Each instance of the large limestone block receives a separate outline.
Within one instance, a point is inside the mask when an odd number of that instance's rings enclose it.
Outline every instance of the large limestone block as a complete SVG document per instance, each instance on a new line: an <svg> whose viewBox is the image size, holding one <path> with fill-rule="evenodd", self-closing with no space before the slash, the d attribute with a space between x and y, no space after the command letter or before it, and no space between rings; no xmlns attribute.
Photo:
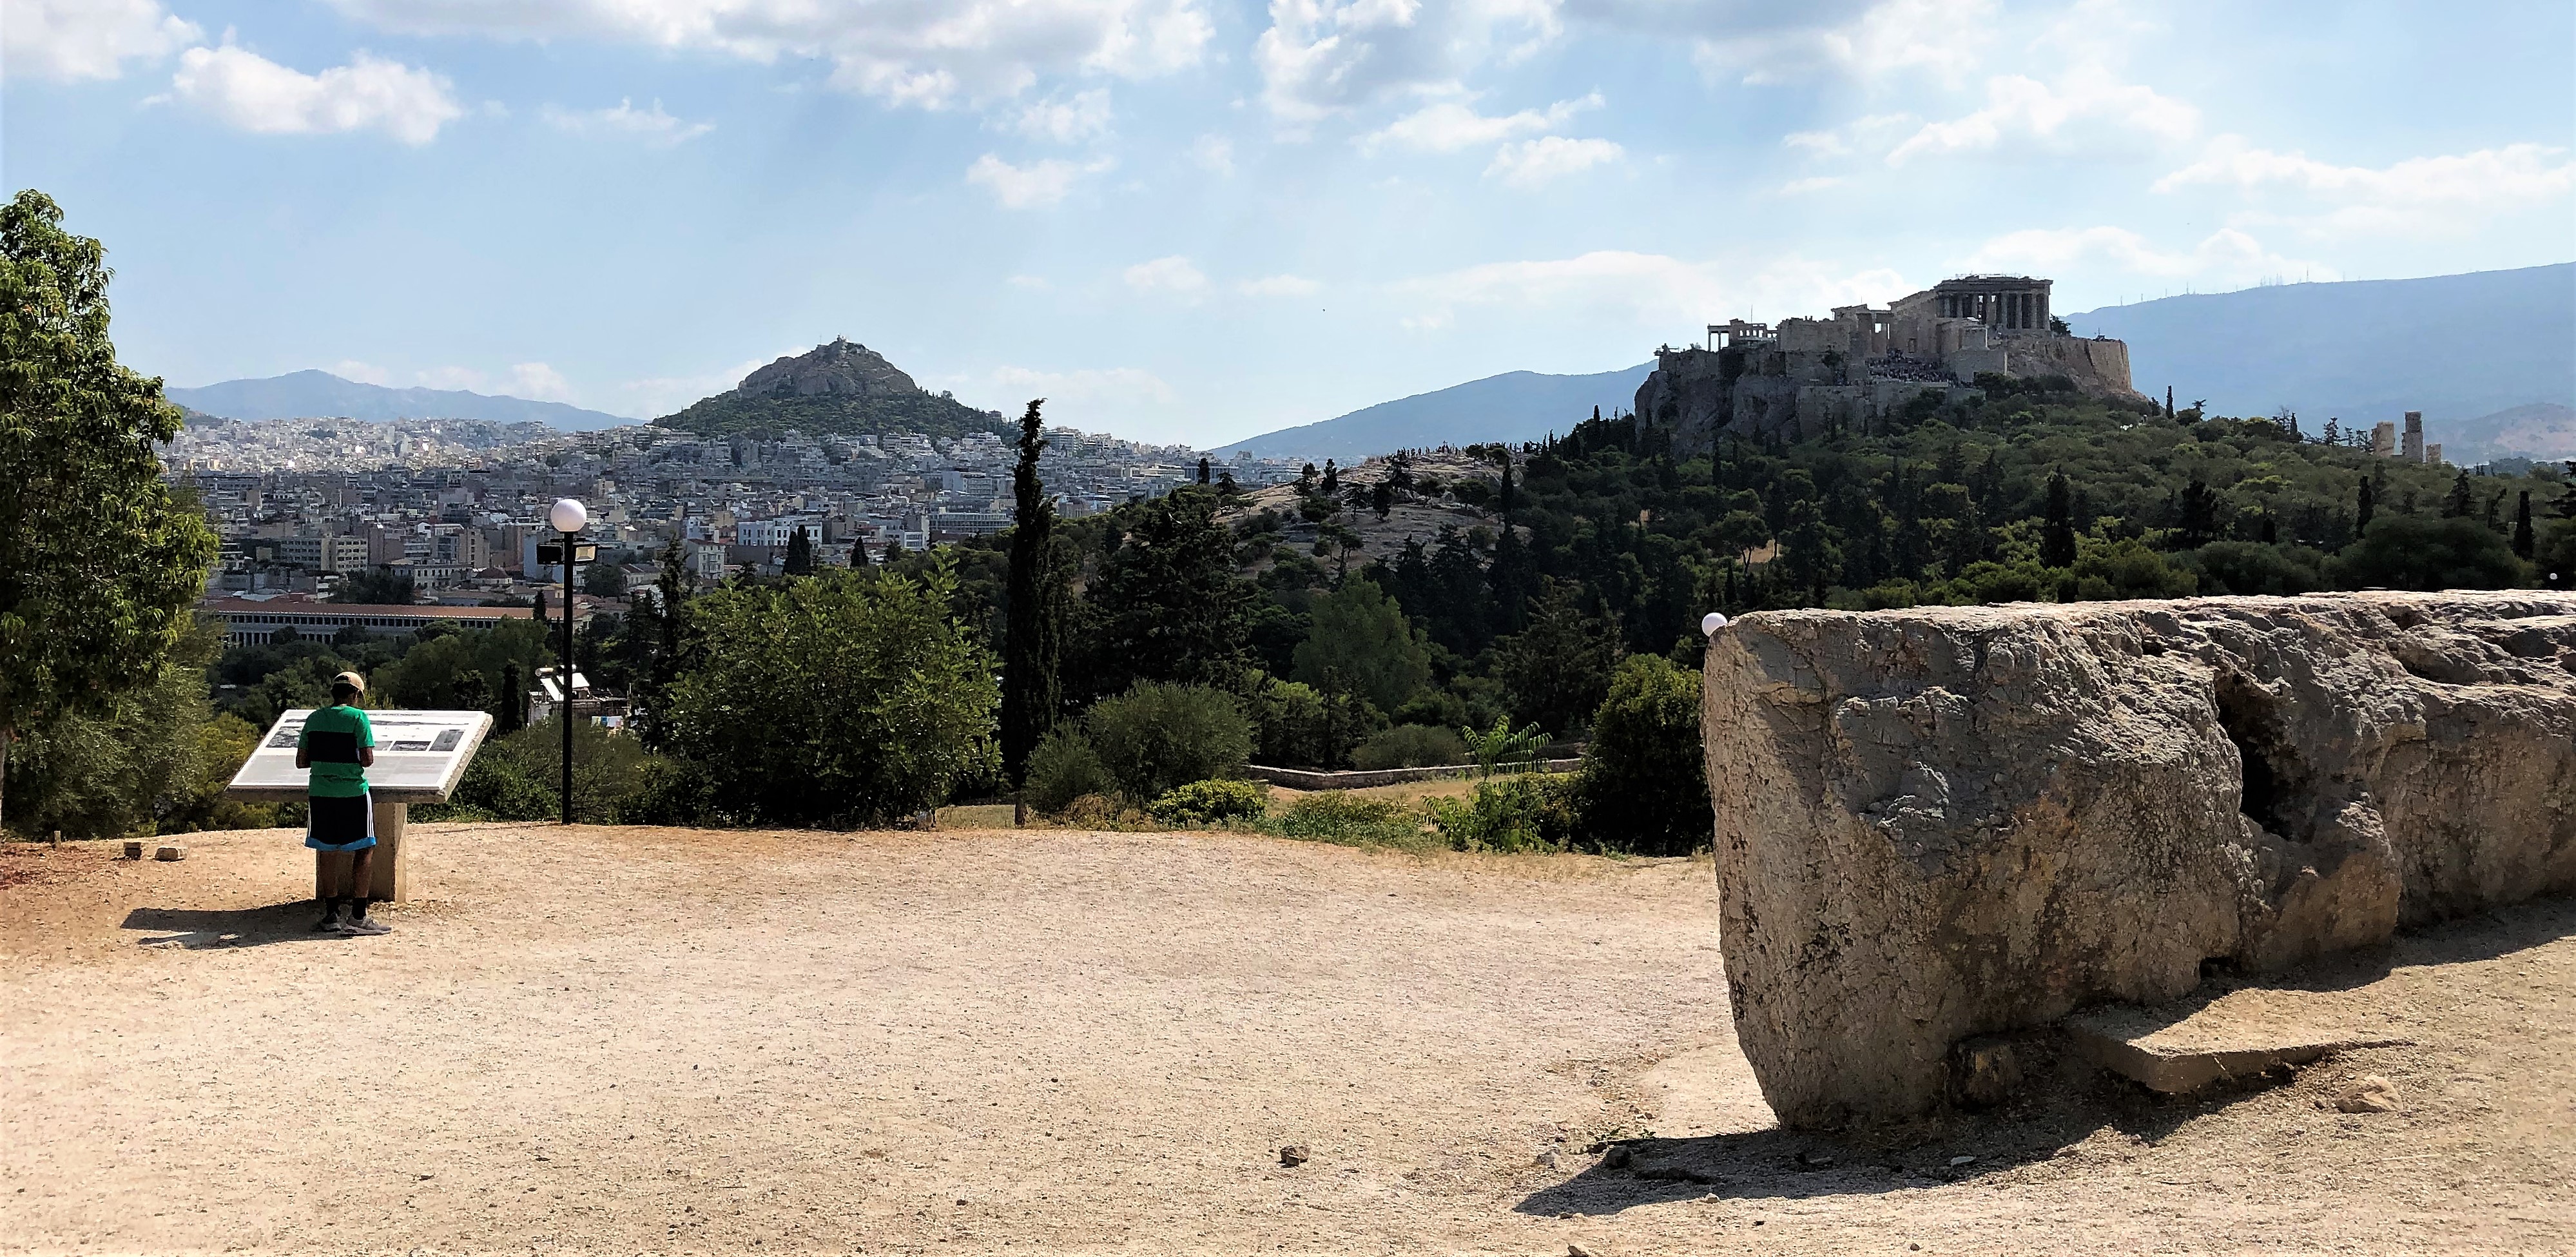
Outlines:
<svg viewBox="0 0 2576 1257"><path fill-rule="evenodd" d="M1719 633L1706 659L1704 723L1722 902L1722 940L1740 1042L1777 1114L1792 1126L1909 1116L1943 1102L1951 1045L1970 1036L2041 1025L2094 1002L2160 1002L2190 992L2211 960L2261 970L2383 940L2395 929L2576 886L2576 595L2514 592L2410 593L1747 615Z"/></svg>

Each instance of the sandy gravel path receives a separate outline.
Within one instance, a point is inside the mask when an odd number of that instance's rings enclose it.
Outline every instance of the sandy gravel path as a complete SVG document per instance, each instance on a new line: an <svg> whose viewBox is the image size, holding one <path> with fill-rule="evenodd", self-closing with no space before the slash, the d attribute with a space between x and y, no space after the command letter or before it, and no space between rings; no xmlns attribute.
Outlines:
<svg viewBox="0 0 2576 1257"><path fill-rule="evenodd" d="M1397 856L1244 836L1011 832L828 835L454 825L417 830L422 899L391 911L394 935L345 941L307 936L310 860L279 832L192 836L186 862L125 864L103 844L0 852L0 1248L11 1251L1427 1252L1592 1252L2567 1251L2576 1238L2576 907L2556 903L2432 934L2318 985L2419 1028L2417 1046L2359 1052L2260 1093L2188 1103L2104 1091L2079 1111L1980 1118L1863 1149L1774 1132L1731 1041L1706 863ZM1656 1179L1596 1163L1595 1142L1653 1131L1675 1175ZM2349 1117L2315 1101L2364 1071L2396 1082L2401 1111ZM1310 1146L1310 1163L1281 1167L1283 1144ZM1822 1148L1837 1164L1809 1171L1794 1158Z"/></svg>

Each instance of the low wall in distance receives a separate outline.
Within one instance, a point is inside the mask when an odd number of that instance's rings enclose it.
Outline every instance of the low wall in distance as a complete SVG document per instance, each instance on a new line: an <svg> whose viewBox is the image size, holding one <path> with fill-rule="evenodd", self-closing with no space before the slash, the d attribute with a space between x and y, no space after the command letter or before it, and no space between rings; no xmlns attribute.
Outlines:
<svg viewBox="0 0 2576 1257"><path fill-rule="evenodd" d="M1471 776L1477 771L1475 765L1462 765L1369 770L1327 771L1303 770L1250 764L1244 771L1253 778L1301 791L1345 790L1390 785L1405 782ZM1581 764L1580 757L1539 761L1539 771L1551 773L1571 772Z"/></svg>
<svg viewBox="0 0 2576 1257"><path fill-rule="evenodd" d="M1703 730L1716 827L1722 943L1739 1041L1780 1120L1796 1127L1903 1118L1944 1102L1952 1046L1967 1037L2044 1025L2090 1003L2159 1003L2191 992L2211 959L2259 971L2386 940L2393 931L2543 894L2576 892L2576 594L2501 592L2406 593L1745 615L1715 637L1705 665Z"/></svg>

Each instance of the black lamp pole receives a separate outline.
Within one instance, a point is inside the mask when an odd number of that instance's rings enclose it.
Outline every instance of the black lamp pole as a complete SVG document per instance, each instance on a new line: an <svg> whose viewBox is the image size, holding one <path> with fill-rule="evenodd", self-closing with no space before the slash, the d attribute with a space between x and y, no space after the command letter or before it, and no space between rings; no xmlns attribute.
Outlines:
<svg viewBox="0 0 2576 1257"><path fill-rule="evenodd" d="M561 822L567 826L573 824L573 665L575 533L568 531L562 534L563 607L558 680L561 696L558 712L561 734Z"/></svg>

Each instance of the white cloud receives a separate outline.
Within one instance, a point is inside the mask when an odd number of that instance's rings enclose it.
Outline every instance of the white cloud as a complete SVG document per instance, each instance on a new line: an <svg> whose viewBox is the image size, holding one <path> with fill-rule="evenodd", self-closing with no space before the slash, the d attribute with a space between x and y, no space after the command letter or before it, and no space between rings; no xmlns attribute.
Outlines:
<svg viewBox="0 0 2576 1257"><path fill-rule="evenodd" d="M385 369L359 360L342 360L327 368L328 373L353 382L382 386L390 385L391 373Z"/></svg>
<svg viewBox="0 0 2576 1257"><path fill-rule="evenodd" d="M988 187L1002 207L1014 209L1044 208L1060 203L1082 177L1107 171L1114 163L1105 158L1081 164L1059 159L1044 159L1025 166L1015 166L989 153L980 157L966 172L966 181Z"/></svg>
<svg viewBox="0 0 2576 1257"><path fill-rule="evenodd" d="M2565 199L2576 186L2576 166L2564 149L2524 143L2460 154L2412 158L2381 168L2333 165L2296 153L2282 153L2253 147L2241 136L2228 135L2215 138L2200 160L2162 177L2152 187L2167 194L2199 186L2231 188L2253 195L2285 194L2325 208L2314 216L2294 220L2313 230L2340 234L2469 230L2488 216L2524 210Z"/></svg>
<svg viewBox="0 0 2576 1257"><path fill-rule="evenodd" d="M558 370L543 362L513 364L502 390L508 395L533 400L567 402L573 398L573 390Z"/></svg>
<svg viewBox="0 0 2576 1257"><path fill-rule="evenodd" d="M2286 275L2303 275L2320 281L2339 278L2333 268L2271 252L2246 233L2233 228L2220 229L2189 249L2161 249L2137 232L2113 225L2076 229L2037 229L2012 232L1988 241L1965 263L1969 271L2056 273L2084 269L2101 269L2136 277L2241 285Z"/></svg>
<svg viewBox="0 0 2576 1257"><path fill-rule="evenodd" d="M1192 159L1204 169L1221 176L1231 176L1235 169L1233 146L1226 138L1214 135L1204 135L1195 142L1191 150Z"/></svg>
<svg viewBox="0 0 2576 1257"><path fill-rule="evenodd" d="M614 136L640 139L659 146L675 145L708 133L715 129L711 122L690 123L666 113L658 99L647 110L636 110L629 99L621 99L619 106L592 110L571 110L549 104L542 108L541 115L548 124L570 134L585 136Z"/></svg>
<svg viewBox="0 0 2576 1257"><path fill-rule="evenodd" d="M1022 110L1014 121L1014 128L1022 134L1033 138L1068 144L1102 137L1109 132L1112 115L1110 94L1107 89L1093 89L1034 103Z"/></svg>
<svg viewBox="0 0 2576 1257"><path fill-rule="evenodd" d="M1525 189L1536 188L1556 180L1623 159L1626 151L1617 143L1603 139L1574 139L1552 136L1502 145L1486 172L1487 177L1498 177L1504 184Z"/></svg>
<svg viewBox="0 0 2576 1257"><path fill-rule="evenodd" d="M1318 281L1290 274L1282 274L1247 281L1239 285L1239 290L1246 295L1268 297L1301 297L1321 292L1322 286Z"/></svg>
<svg viewBox="0 0 2576 1257"><path fill-rule="evenodd" d="M1712 78L1737 76L1745 83L1769 84L1827 75L1870 81L1909 70L1947 81L1959 81L1978 63L1999 27L1994 0L1820 0L1798 5L1753 2L1676 4L1661 0L1569 0L1568 13L1665 37L1691 35L1694 61Z"/></svg>
<svg viewBox="0 0 2576 1257"><path fill-rule="evenodd" d="M8 76L68 81L118 78L126 60L158 60L203 38L200 28L167 12L157 0L5 0L0 6L0 64Z"/></svg>
<svg viewBox="0 0 2576 1257"><path fill-rule="evenodd" d="M900 105L940 108L961 101L983 102L1019 96L1045 76L1089 73L1139 79L1199 63L1214 29L1199 0L954 0L950 3L823 3L816 0L331 0L342 12L386 29L415 34L466 34L526 40L585 38L631 42L669 49L706 50L764 64L797 57L827 62L834 85Z"/></svg>
<svg viewBox="0 0 2576 1257"><path fill-rule="evenodd" d="M1557 0L1459 0L1434 5L1415 0L1273 0L1268 8L1272 24L1258 39L1253 57L1264 81L1263 101L1275 119L1296 128L1357 107L1428 93L1457 90L1465 74L1493 59L1514 60L1545 44L1559 32Z"/></svg>
<svg viewBox="0 0 2576 1257"><path fill-rule="evenodd" d="M1388 147L1444 153L1555 131L1581 112L1602 107L1604 99L1596 92L1578 100L1558 102L1545 110L1527 109L1506 116L1481 116L1464 103L1449 101L1429 105L1359 139L1358 144L1365 153Z"/></svg>
<svg viewBox="0 0 2576 1257"><path fill-rule="evenodd" d="M2119 83L2106 74L2075 73L2054 86L2020 75L2000 75L1987 80L1987 105L1956 120L1929 122L1887 154L1889 165L1900 165L1918 157L2023 148L2060 153L2105 151L2139 137L2168 142L2186 140L2199 127L2197 109L2142 85Z"/></svg>
<svg viewBox="0 0 2576 1257"><path fill-rule="evenodd" d="M1785 196L1794 196L1827 190L1845 185L1850 181L1842 177L1820 176L1793 180L1781 186L1779 193Z"/></svg>
<svg viewBox="0 0 2576 1257"><path fill-rule="evenodd" d="M643 378L619 383L613 389L627 400L624 412L647 417L657 417L673 413L703 398L731 390L745 377L779 357L806 352L812 346L798 345L786 348L775 354L749 359L724 369L692 375Z"/></svg>
<svg viewBox="0 0 2576 1257"><path fill-rule="evenodd" d="M1123 280L1130 289L1140 293L1166 293L1186 297L1194 296L1207 288L1207 277L1187 257L1172 255L1129 266L1123 273Z"/></svg>
<svg viewBox="0 0 2576 1257"><path fill-rule="evenodd" d="M1772 259L1756 270L1718 262L1691 262L1663 255L1601 250L1566 259L1488 263L1389 285L1391 295L1414 308L1405 325L1424 330L1450 326L1460 308L1492 308L1518 314L1541 311L1560 319L1614 320L1649 328L1661 327L1694 334L1709 321L1732 317L1820 315L1835 305L1886 301L1912 290L1898 273L1884 268L1850 272L1794 256Z"/></svg>
<svg viewBox="0 0 2576 1257"><path fill-rule="evenodd" d="M349 65L307 75L230 44L217 48L195 47L182 54L173 82L173 97L242 130L273 134L315 134L376 129L412 146L429 143L443 125L463 115L443 76L360 52Z"/></svg>

